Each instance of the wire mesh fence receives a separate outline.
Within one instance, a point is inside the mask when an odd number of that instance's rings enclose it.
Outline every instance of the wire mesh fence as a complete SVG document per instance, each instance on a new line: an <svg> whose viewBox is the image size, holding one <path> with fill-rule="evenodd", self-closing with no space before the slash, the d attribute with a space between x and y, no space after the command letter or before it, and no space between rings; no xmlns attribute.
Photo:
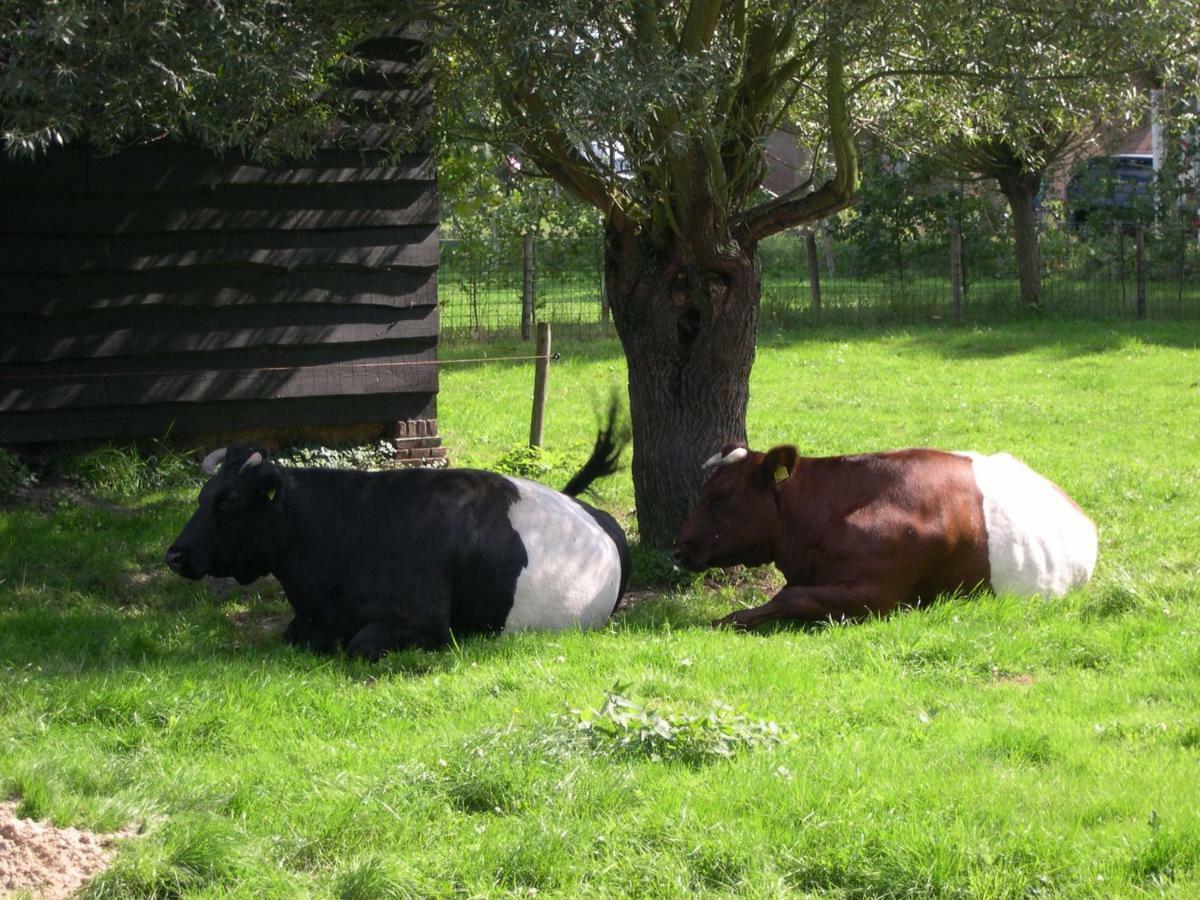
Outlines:
<svg viewBox="0 0 1200 900"><path fill-rule="evenodd" d="M927 232L917 240L865 245L832 230L819 233L791 232L773 236L760 244L762 318L783 326L807 321L911 323L960 317L975 323L1029 314L1021 300L1015 256L1010 239L1003 232L961 229L960 312L956 309L952 261L953 227L940 234ZM533 321L550 321L557 332L583 336L612 334L603 288L603 245L600 229L567 237L539 236L532 241L532 276L526 289L526 256L522 237L497 238L488 244L443 239L439 277L442 333L449 337L485 339L520 335L523 304L529 305ZM1160 319L1200 317L1200 247L1194 227L1148 227L1141 229L1141 251L1133 229L1116 222L1075 231L1051 222L1040 232L1041 310L1045 315L1096 319L1131 317L1142 315Z"/></svg>
<svg viewBox="0 0 1200 900"><path fill-rule="evenodd" d="M528 298L525 291L526 243L521 236L495 239L488 248L473 242L442 239L438 281L441 330L445 336L482 339L520 335L524 305L529 305L533 320L550 322L557 333L600 334L610 327L603 299L603 243L598 229L593 233L569 237L536 237L532 242L532 276Z"/></svg>
<svg viewBox="0 0 1200 900"><path fill-rule="evenodd" d="M1007 241L962 239L960 289L960 309L956 310L951 243L928 240L895 247L889 258L863 263L859 247L825 237L816 264L817 295L803 235L779 235L760 245L763 315L775 319L816 318L852 321L914 321L960 318L966 321L989 321L1029 314L1022 302L1015 255ZM1120 226L1073 233L1057 229L1044 229L1040 241L1040 311L1046 315L1077 318L1138 317L1140 292L1144 317L1169 319L1200 316L1200 249L1194 229L1149 228L1141 231L1141 252L1136 231Z"/></svg>

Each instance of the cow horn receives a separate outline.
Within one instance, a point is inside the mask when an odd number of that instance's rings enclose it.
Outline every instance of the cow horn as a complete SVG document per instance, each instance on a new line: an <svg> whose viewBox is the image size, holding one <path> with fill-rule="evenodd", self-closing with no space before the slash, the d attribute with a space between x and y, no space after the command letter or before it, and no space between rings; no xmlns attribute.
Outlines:
<svg viewBox="0 0 1200 900"><path fill-rule="evenodd" d="M227 453L227 448L220 448L213 451L206 456L201 463L201 470L206 475L214 475L224 460Z"/></svg>
<svg viewBox="0 0 1200 900"><path fill-rule="evenodd" d="M703 465L702 469L705 470L718 466L728 465L739 461L748 455L748 450L744 447L736 447L723 456L720 452L707 460Z"/></svg>
<svg viewBox="0 0 1200 900"><path fill-rule="evenodd" d="M263 461L262 453L255 451L244 461L239 470L239 473L244 472L249 469L260 465Z"/></svg>

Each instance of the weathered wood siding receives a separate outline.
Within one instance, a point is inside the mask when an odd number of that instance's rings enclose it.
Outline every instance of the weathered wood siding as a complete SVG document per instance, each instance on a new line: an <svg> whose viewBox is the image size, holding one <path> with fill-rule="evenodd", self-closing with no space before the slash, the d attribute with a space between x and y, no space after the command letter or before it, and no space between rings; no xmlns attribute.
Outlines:
<svg viewBox="0 0 1200 900"><path fill-rule="evenodd" d="M339 146L292 165L269 166L177 145L149 145L102 159L77 146L59 150L32 164L0 159L0 443L267 429L293 430L434 418L436 390L438 203L432 165L426 155L392 157L374 148L391 135L382 124L339 135ZM393 104L428 106L428 87L418 82L424 46L413 33L371 42L361 50L372 66L355 78L351 100L383 114Z"/></svg>

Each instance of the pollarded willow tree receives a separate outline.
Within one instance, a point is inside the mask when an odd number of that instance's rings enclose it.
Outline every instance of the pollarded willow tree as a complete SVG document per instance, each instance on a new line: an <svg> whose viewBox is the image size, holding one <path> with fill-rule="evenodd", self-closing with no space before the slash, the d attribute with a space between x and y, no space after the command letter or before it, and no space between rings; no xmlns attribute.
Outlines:
<svg viewBox="0 0 1200 900"><path fill-rule="evenodd" d="M760 277L757 244L768 235L831 215L853 201L857 177L846 72L864 42L866 5L829 3L615 0L608 2L448 4L442 10L450 39L442 46L453 75L443 81L442 108L470 112L460 126L492 141L513 144L545 175L602 212L605 220L605 291L627 362L634 444L633 471L641 537L654 546L670 545L699 487L702 462L728 440L743 439L759 309ZM759 189L767 170L764 140L781 123L805 125L817 151L813 178L783 196L768 196Z"/></svg>

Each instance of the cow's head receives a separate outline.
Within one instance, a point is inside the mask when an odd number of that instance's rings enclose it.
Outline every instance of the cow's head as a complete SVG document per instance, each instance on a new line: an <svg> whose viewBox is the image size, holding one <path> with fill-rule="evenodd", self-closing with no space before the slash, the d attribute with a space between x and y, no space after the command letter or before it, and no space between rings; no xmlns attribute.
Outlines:
<svg viewBox="0 0 1200 900"><path fill-rule="evenodd" d="M178 575L197 580L207 575L235 578L242 585L268 574L281 537L283 516L281 510L284 487L280 472L262 448L244 444L235 444L208 455L202 464L203 472L212 476L200 491L197 509L166 553L166 564Z"/></svg>
<svg viewBox="0 0 1200 900"><path fill-rule="evenodd" d="M789 445L776 447L766 453L751 451L738 442L726 445L703 465L711 473L676 542L674 557L679 564L689 569L698 570L714 566L761 565L771 561L780 523L776 495L795 468L798 458L797 449Z"/></svg>

